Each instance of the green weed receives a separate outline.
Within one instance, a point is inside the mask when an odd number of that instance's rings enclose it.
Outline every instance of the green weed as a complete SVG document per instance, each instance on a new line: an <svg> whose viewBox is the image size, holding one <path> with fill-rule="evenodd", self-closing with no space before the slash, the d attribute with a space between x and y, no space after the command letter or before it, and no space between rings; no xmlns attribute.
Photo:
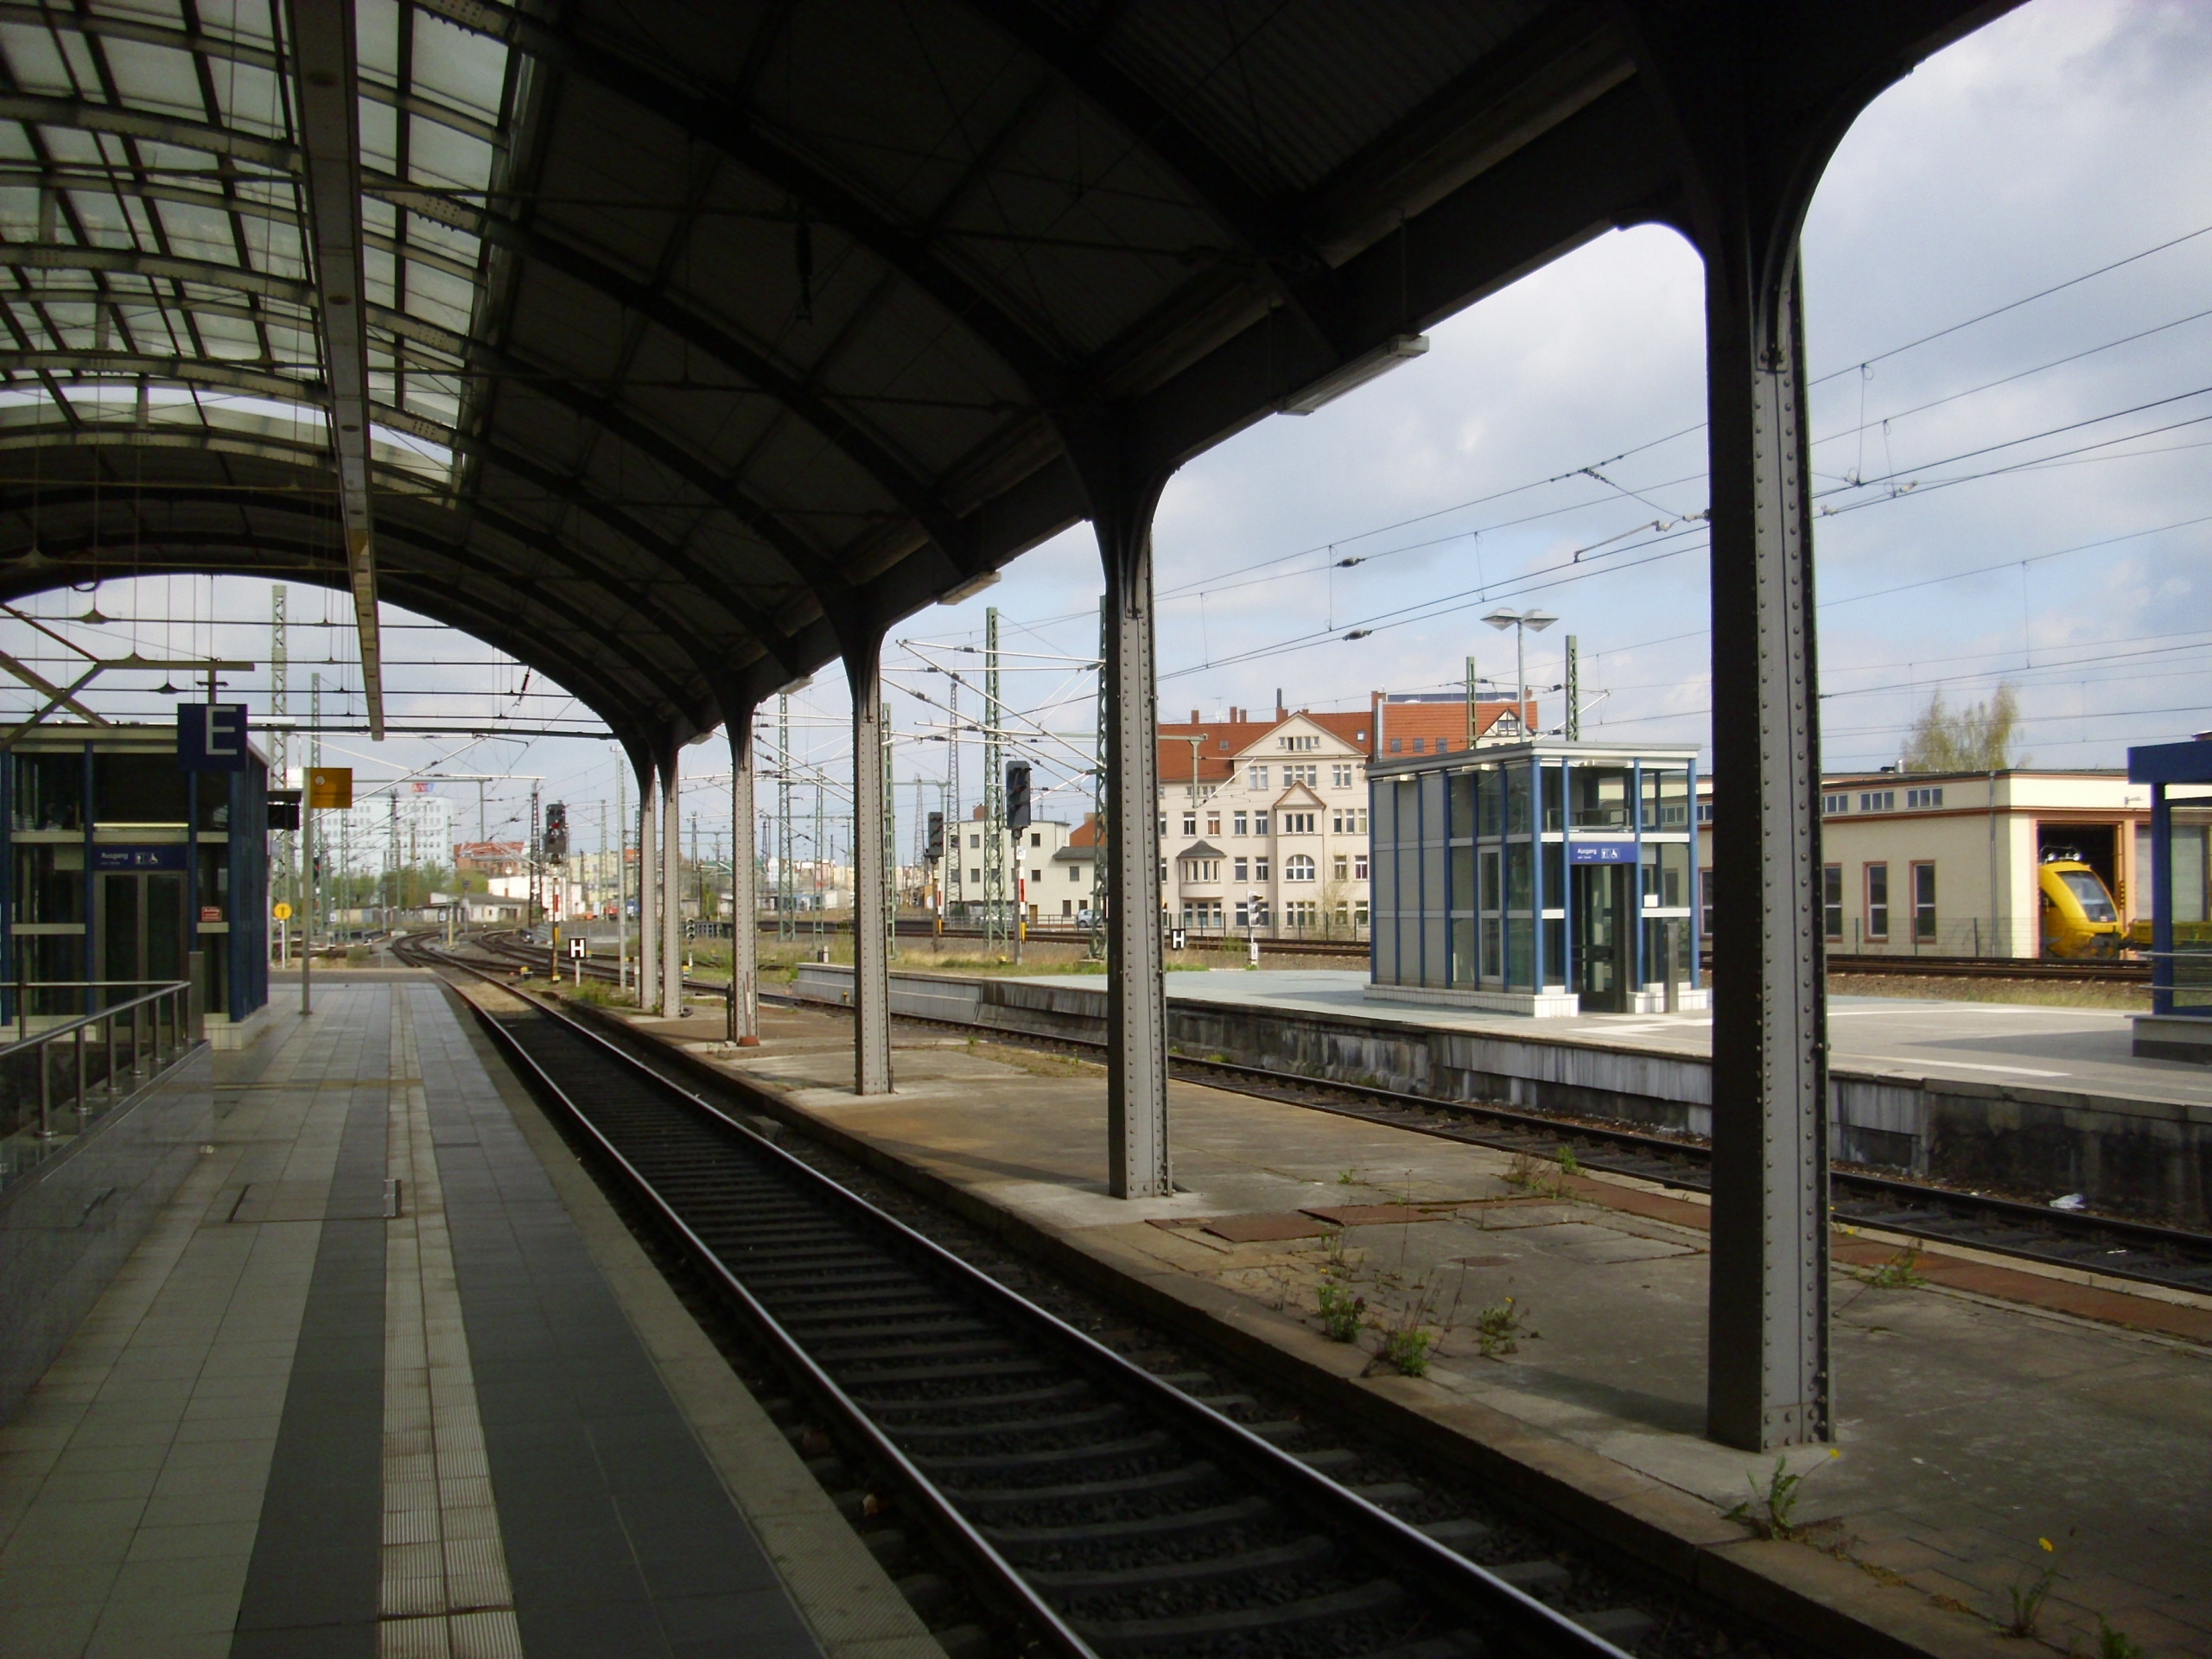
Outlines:
<svg viewBox="0 0 2212 1659"><path fill-rule="evenodd" d="M2122 1631L2111 1624L2104 1616L2099 1615L2098 1659L2146 1659L2145 1649Z"/></svg>
<svg viewBox="0 0 2212 1659"><path fill-rule="evenodd" d="M1486 1357L1497 1357L1517 1352L1519 1342L1522 1338L1535 1339L1541 1333L1526 1327L1526 1313L1510 1295L1499 1303L1483 1308L1477 1317L1477 1332L1481 1354Z"/></svg>
<svg viewBox="0 0 2212 1659"><path fill-rule="evenodd" d="M1324 1281L1318 1289L1318 1304L1325 1333L1332 1342L1351 1343L1363 1325L1366 1305L1365 1299L1333 1282Z"/></svg>
<svg viewBox="0 0 2212 1659"><path fill-rule="evenodd" d="M1565 1178L1578 1176L1584 1172L1572 1147L1561 1146L1558 1156L1558 1162L1560 1177Z"/></svg>
<svg viewBox="0 0 2212 1659"><path fill-rule="evenodd" d="M1778 1457L1764 1493L1748 1475L1752 1497L1726 1512L1726 1518L1745 1524L1764 1539L1785 1540L1796 1537L1802 1529L1794 1521L1794 1511L1802 1494L1802 1484L1813 1471L1793 1471L1789 1469L1786 1457ZM1828 1456L1831 1460L1840 1456L1840 1451L1831 1447Z"/></svg>
<svg viewBox="0 0 2212 1659"><path fill-rule="evenodd" d="M1887 1289L1905 1289L1921 1287L1928 1281L1916 1268L1920 1252L1918 1246L1910 1246L1877 1268L1859 1275L1871 1287Z"/></svg>
<svg viewBox="0 0 2212 1659"><path fill-rule="evenodd" d="M2044 1559L2023 1582L2007 1589L2012 1609L2012 1621L2004 1628L2006 1635L2024 1638L2035 1637L2044 1604L2059 1575L2062 1561L2058 1548L2046 1536L2037 1539Z"/></svg>
<svg viewBox="0 0 2212 1659"><path fill-rule="evenodd" d="M1436 1339L1433 1332L1414 1326L1386 1331L1382 1352L1382 1359L1401 1375L1417 1377L1424 1375L1427 1368L1429 1353Z"/></svg>

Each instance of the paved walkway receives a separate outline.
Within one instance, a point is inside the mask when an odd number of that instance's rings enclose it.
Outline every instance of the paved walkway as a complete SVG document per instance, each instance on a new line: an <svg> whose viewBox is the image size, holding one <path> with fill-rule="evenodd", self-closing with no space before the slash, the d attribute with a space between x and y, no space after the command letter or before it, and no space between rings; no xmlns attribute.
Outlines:
<svg viewBox="0 0 2212 1659"><path fill-rule="evenodd" d="M862 1101L849 1094L851 1026L837 1014L766 1009L766 1043L753 1052L694 1047L778 1088L797 1107L1071 1244L1117 1273L1196 1305L1306 1363L1357 1377L1369 1358L1320 1341L1314 1292L1325 1271L1349 1282L1382 1318L1421 1309L1442 1336L1427 1379L1363 1380L1448 1424L1485 1423L1520 1444L1570 1447L1611 1502L1641 1490L1694 1500L1712 1537L1738 1537L1719 1518L1774 1462L1719 1448L1702 1439L1707 1257L1701 1207L1633 1181L1577 1179L1563 1198L1516 1182L1505 1156L1370 1123L1178 1084L1171 1090L1177 1198L1125 1204L1105 1196L1104 1089L1098 1068L1065 1058L918 1036L899 1046L895 1096ZM1848 1583L1910 1589L1924 1609L1961 1609L1961 1632L1986 1636L2057 1545L2060 1575L2041 1630L2053 1645L2095 1650L2099 1614L2160 1656L2212 1652L2212 1298L2147 1299L2106 1293L2078 1304L2075 1285L1933 1255L1891 1288L1865 1281L1898 1251L1864 1239L1839 1240L1834 1351L1842 1457L1814 1463L1800 1510L1816 1543L1866 1568ZM1485 1354L1478 1325L1488 1308L1504 1325ZM710 1021L667 1030L676 1039L710 1037Z"/></svg>
<svg viewBox="0 0 2212 1659"><path fill-rule="evenodd" d="M836 1513L575 1167L434 981L413 976L320 986L313 1019L289 1013L254 1050L218 1057L214 1152L201 1162L27 1403L0 1431L0 1655L526 1656L922 1655L938 1651L852 1538L819 1530ZM817 1565L798 1568L776 1532L797 1517Z"/></svg>
<svg viewBox="0 0 2212 1659"><path fill-rule="evenodd" d="M2133 1058L2129 1015L2105 1010L1921 998L1838 995L1828 1000L1834 1065L1844 1068L2212 1104L2212 1066ZM1710 1057L1711 1014L1592 1014L1545 1020L1446 1006L1431 1007L1366 999L1363 970L1224 969L1168 974L1165 982L1169 998L1345 1015L1378 1023L1625 1047L1669 1054ZM1035 976L1033 982L1096 989L1103 983L1096 975Z"/></svg>

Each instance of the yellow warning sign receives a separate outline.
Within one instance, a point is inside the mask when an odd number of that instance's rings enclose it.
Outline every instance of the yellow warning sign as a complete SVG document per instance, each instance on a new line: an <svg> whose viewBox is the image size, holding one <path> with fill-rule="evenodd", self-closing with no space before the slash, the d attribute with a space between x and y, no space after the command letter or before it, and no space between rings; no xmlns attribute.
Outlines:
<svg viewBox="0 0 2212 1659"><path fill-rule="evenodd" d="M293 908L288 902L279 901L273 906L272 914L274 919L280 921L289 920L293 913Z"/></svg>
<svg viewBox="0 0 2212 1659"><path fill-rule="evenodd" d="M344 810L353 805L353 773L351 768L312 767L306 770L308 805L314 810Z"/></svg>

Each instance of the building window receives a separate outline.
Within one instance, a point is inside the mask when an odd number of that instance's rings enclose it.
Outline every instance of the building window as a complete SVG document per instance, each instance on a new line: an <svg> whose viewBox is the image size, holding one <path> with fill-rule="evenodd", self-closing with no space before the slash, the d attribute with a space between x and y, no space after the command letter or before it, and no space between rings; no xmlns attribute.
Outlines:
<svg viewBox="0 0 2212 1659"><path fill-rule="evenodd" d="M982 870L977 868L971 868L969 879L970 884L980 884L982 880Z"/></svg>
<svg viewBox="0 0 2212 1659"><path fill-rule="evenodd" d="M1859 810L1863 811L1887 811L1895 810L1895 791L1861 791L1859 799Z"/></svg>
<svg viewBox="0 0 2212 1659"><path fill-rule="evenodd" d="M1192 812L1185 812L1182 817L1182 833L1187 836L1196 836L1197 832L1197 815Z"/></svg>
<svg viewBox="0 0 2212 1659"><path fill-rule="evenodd" d="M1233 861L1233 880L1239 882L1249 880L1249 860L1240 858Z"/></svg>
<svg viewBox="0 0 2212 1659"><path fill-rule="evenodd" d="M1913 933L1916 943L1933 944L1937 937L1936 866L1933 862L1916 862L1910 866Z"/></svg>
<svg viewBox="0 0 2212 1659"><path fill-rule="evenodd" d="M1270 879L1270 860L1265 856L1254 860L1254 880L1265 882Z"/></svg>
<svg viewBox="0 0 2212 1659"><path fill-rule="evenodd" d="M1866 889L1866 918L1867 936L1873 939L1887 939L1889 930L1889 906L1888 870L1886 863L1868 863L1865 870Z"/></svg>
<svg viewBox="0 0 2212 1659"><path fill-rule="evenodd" d="M1210 813L1207 817L1207 827L1206 833L1210 836L1217 836L1221 834L1221 818L1218 813Z"/></svg>
<svg viewBox="0 0 2212 1659"><path fill-rule="evenodd" d="M1232 823L1232 834L1242 837L1249 833L1247 813L1238 812L1233 815Z"/></svg>
<svg viewBox="0 0 2212 1659"><path fill-rule="evenodd" d="M1069 876L1071 881L1080 881L1083 878L1084 872L1082 865L1071 863L1069 868Z"/></svg>
<svg viewBox="0 0 2212 1659"><path fill-rule="evenodd" d="M1922 787L1907 790L1907 809L1920 810L1942 807L1943 802L1943 790L1940 787Z"/></svg>
<svg viewBox="0 0 2212 1659"><path fill-rule="evenodd" d="M1421 737L1416 737L1412 740L1412 753L1419 754L1426 752L1427 747L1427 739Z"/></svg>
<svg viewBox="0 0 2212 1659"><path fill-rule="evenodd" d="M1355 855L1353 880L1363 881L1369 880L1369 859L1367 854L1363 853Z"/></svg>
<svg viewBox="0 0 2212 1659"><path fill-rule="evenodd" d="M1314 860L1306 855L1297 855L1285 860L1284 880L1289 882L1310 882L1315 880L1316 867Z"/></svg>
<svg viewBox="0 0 2212 1659"><path fill-rule="evenodd" d="M1403 747L1402 739L1393 738L1389 740L1389 752L1393 754L1402 753Z"/></svg>
<svg viewBox="0 0 2212 1659"><path fill-rule="evenodd" d="M1256 836L1265 836L1270 833L1269 820L1269 814L1264 811L1253 814L1253 833Z"/></svg>
<svg viewBox="0 0 2212 1659"><path fill-rule="evenodd" d="M1828 793L1822 796L1822 810L1824 815L1835 815L1847 813L1849 809L1849 796L1845 793Z"/></svg>
<svg viewBox="0 0 2212 1659"><path fill-rule="evenodd" d="M1043 844L1043 839L1041 832L1033 832L1030 838L1030 847L1034 848L1041 848Z"/></svg>
<svg viewBox="0 0 2212 1659"><path fill-rule="evenodd" d="M1338 765L1332 767L1332 787L1340 788L1351 787L1353 781L1353 767L1349 765Z"/></svg>
<svg viewBox="0 0 2212 1659"><path fill-rule="evenodd" d="M1073 901L1070 899L1063 899L1063 905L1062 914L1064 918L1071 918L1073 914Z"/></svg>
<svg viewBox="0 0 2212 1659"><path fill-rule="evenodd" d="M1279 833L1283 836L1315 834L1316 814L1310 812L1287 812L1279 815L1280 825Z"/></svg>
<svg viewBox="0 0 2212 1659"><path fill-rule="evenodd" d="M1696 821L1700 824L1710 824L1713 821L1713 806L1710 801L1699 802L1696 811Z"/></svg>
<svg viewBox="0 0 2212 1659"><path fill-rule="evenodd" d="M969 841L969 847L971 850L980 849L981 836L978 833L970 835Z"/></svg>
<svg viewBox="0 0 2212 1659"><path fill-rule="evenodd" d="M1828 864L1822 870L1822 911L1824 936L1828 940L1840 941L1843 935L1844 915L1842 866Z"/></svg>
<svg viewBox="0 0 2212 1659"><path fill-rule="evenodd" d="M1247 928L1251 925L1249 903L1239 901L1235 905L1234 916L1234 925L1238 928Z"/></svg>
<svg viewBox="0 0 2212 1659"><path fill-rule="evenodd" d="M1364 928L1369 925L1370 917L1368 902L1363 899L1355 901L1354 909L1354 923L1356 926Z"/></svg>
<svg viewBox="0 0 2212 1659"><path fill-rule="evenodd" d="M1713 895L1713 872L1709 867L1700 871L1700 928L1701 936L1708 941L1713 938L1714 924Z"/></svg>
<svg viewBox="0 0 2212 1659"><path fill-rule="evenodd" d="M1268 786L1268 767L1263 765L1251 766L1249 775L1250 789L1259 791L1265 791Z"/></svg>
<svg viewBox="0 0 2212 1659"><path fill-rule="evenodd" d="M1347 855L1338 855L1334 857L1332 866L1333 874L1332 879L1338 881L1349 880L1350 861Z"/></svg>

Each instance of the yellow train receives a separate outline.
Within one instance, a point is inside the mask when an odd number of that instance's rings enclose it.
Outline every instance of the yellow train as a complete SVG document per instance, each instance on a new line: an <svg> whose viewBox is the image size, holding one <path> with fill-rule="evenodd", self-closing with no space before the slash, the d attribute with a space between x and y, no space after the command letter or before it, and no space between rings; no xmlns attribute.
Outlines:
<svg viewBox="0 0 2212 1659"><path fill-rule="evenodd" d="M2042 953L2047 957L2079 959L2112 957L2132 944L2112 896L2099 874L2074 850L2053 849L2045 852L2038 872ZM2140 925L2147 946L2148 922Z"/></svg>

